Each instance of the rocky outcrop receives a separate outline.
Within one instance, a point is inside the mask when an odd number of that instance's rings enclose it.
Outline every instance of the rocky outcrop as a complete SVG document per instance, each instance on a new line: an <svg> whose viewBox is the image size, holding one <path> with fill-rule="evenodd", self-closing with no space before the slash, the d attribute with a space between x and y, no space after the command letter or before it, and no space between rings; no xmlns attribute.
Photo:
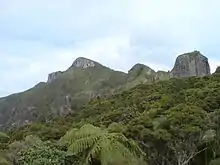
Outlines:
<svg viewBox="0 0 220 165"><path fill-rule="evenodd" d="M94 67L96 66L96 62L93 61L89 59L82 57L78 57L80 58L77 58L74 62L71 67L72 68L76 67L77 68L84 68L82 69Z"/></svg>
<svg viewBox="0 0 220 165"><path fill-rule="evenodd" d="M54 72L49 74L48 78L47 83L50 83L56 79L58 78L56 77L58 77L63 73L60 71L56 72Z"/></svg>
<svg viewBox="0 0 220 165"><path fill-rule="evenodd" d="M162 71L157 71L156 75L155 76L155 80L158 81L168 80L170 77L170 72Z"/></svg>
<svg viewBox="0 0 220 165"><path fill-rule="evenodd" d="M204 76L210 74L210 68L208 60L208 58L204 56L198 51L194 51L194 52L183 54L177 57L173 70L171 72L170 76L173 77L182 77L199 76Z"/></svg>
<svg viewBox="0 0 220 165"><path fill-rule="evenodd" d="M220 73L220 66L218 67L217 68L215 72L216 73Z"/></svg>

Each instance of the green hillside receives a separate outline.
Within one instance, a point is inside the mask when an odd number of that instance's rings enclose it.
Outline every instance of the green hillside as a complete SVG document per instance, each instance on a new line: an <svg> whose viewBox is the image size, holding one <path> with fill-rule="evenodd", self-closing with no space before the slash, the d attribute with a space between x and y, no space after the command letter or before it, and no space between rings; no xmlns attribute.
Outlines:
<svg viewBox="0 0 220 165"><path fill-rule="evenodd" d="M21 93L16 94L0 99L0 123L2 127L6 127L17 126L25 124L32 121L44 121L48 120L52 117L69 113L74 111L79 106L86 102L90 99L99 95L107 94L110 95L114 88L125 83L126 79L126 74L124 73L112 70L99 64L98 63L95 67L82 69L80 68L70 68L56 79L49 84L45 83L41 83L29 90Z"/></svg>
<svg viewBox="0 0 220 165"><path fill-rule="evenodd" d="M79 111L76 114L52 120L45 123L34 123L10 132L11 141L20 140L24 138L28 135L35 135L39 137L44 141L51 140L54 146L62 136L76 136L74 135L65 135L66 131L72 128L81 128L85 135L89 137L101 131L98 127L109 132L117 132L126 137L135 141L144 153L144 161L151 165L157 164L185 164L204 165L208 164L219 163L218 158L220 158L220 147L219 143L220 137L219 133L220 101L220 74L214 74L209 76L185 78L181 79L173 78L168 81L163 81L147 85L142 84L120 94L115 95L108 98L97 98L92 100ZM82 142L88 145L92 142ZM86 125L89 123L97 127ZM82 150L81 154L87 154ZM97 160L102 160L98 156ZM94 129L94 132L89 132ZM65 152L65 149L60 150Z"/></svg>
<svg viewBox="0 0 220 165"><path fill-rule="evenodd" d="M88 102L91 99L97 97L108 97L114 94L131 88L139 84L146 83L151 83L161 79L164 80L169 78L169 74L166 72L156 72L142 64L136 64L127 74L122 72L116 71L102 65L94 61L80 57L73 64L66 72L58 72L50 74L49 76L50 80L46 83L42 82L30 89L21 93L11 95L0 99L0 131L9 128L17 127L36 121L47 121L57 116L64 116L70 113L75 113L83 104ZM88 64L95 64L91 67L85 68L81 67ZM79 60L83 60L81 64ZM55 77L50 77L52 74Z"/></svg>
<svg viewBox="0 0 220 165"><path fill-rule="evenodd" d="M177 60L175 71L179 76L192 75L199 73L198 77L178 78L170 78L170 72L160 71L156 72L143 64L137 64L127 73L115 71L89 59L78 58L69 69L64 72L57 72L49 74L47 83L40 83L29 90L0 99L0 118L1 130L5 129L5 133L0 132L0 164L29 165L71 165L75 164L86 165L169 165L220 165L220 136L219 132L220 102L220 75L217 68L216 72L211 75L201 76L209 72L208 58L198 55L193 60L196 64L191 66L191 70L186 71L187 62L182 63L181 55Z"/></svg>

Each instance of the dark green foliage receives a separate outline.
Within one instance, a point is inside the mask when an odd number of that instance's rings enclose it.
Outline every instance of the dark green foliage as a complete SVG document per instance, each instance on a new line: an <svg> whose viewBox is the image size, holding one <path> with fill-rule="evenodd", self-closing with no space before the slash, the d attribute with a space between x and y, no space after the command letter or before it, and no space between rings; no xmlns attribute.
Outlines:
<svg viewBox="0 0 220 165"><path fill-rule="evenodd" d="M117 133L119 126L116 126L116 124L109 126L112 128L106 129L102 129L89 124L83 126L79 129L74 128L67 132L65 136L61 138L61 143L68 145L68 151L72 153L77 156L82 155L82 164L89 165L95 160L99 160L102 165L113 165L122 163L122 162L130 165L134 165L134 163L138 161L139 157L145 155L136 142L130 139L128 139L121 133ZM116 130L116 132L113 131Z"/></svg>
<svg viewBox="0 0 220 165"><path fill-rule="evenodd" d="M72 165L74 162L73 158L72 160L72 155L68 154L66 151L62 151L61 148L53 143L49 142L40 142L27 149L23 150L19 153L20 155L19 163L21 164L28 165Z"/></svg>
<svg viewBox="0 0 220 165"><path fill-rule="evenodd" d="M8 135L2 132L0 132L0 150L3 150L8 148L8 144L9 144L11 139L10 138Z"/></svg>
<svg viewBox="0 0 220 165"><path fill-rule="evenodd" d="M2 132L0 132L0 143L5 143L9 142L10 138L8 135Z"/></svg>
<svg viewBox="0 0 220 165"><path fill-rule="evenodd" d="M124 92L107 98L95 98L85 105L78 111L74 114L48 121L45 123L32 124L15 130L10 132L11 139L21 139L29 134L37 135L44 140L49 140L55 143L61 137L71 128L80 128L84 125L89 123L101 128L99 130L107 130L103 128L108 128L108 133L116 132L121 134L127 138L131 138L136 141L146 154L145 160L149 165L160 164L179 164L184 165L188 164L199 165L206 165L217 161L220 157L220 144L219 146L220 136L219 132L220 124L220 74L213 74L213 75L202 77L194 77L181 79L173 78L168 81L163 81L150 85L146 85L142 84Z"/></svg>

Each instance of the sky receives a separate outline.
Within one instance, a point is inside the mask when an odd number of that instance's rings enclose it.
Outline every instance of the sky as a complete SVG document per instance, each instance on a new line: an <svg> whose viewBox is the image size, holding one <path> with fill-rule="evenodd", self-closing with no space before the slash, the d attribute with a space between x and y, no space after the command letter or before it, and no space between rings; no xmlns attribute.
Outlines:
<svg viewBox="0 0 220 165"><path fill-rule="evenodd" d="M142 63L147 65L156 70L171 70L175 61L175 58L180 54L197 50L209 58L212 72L220 65L220 9L220 1L216 0L113 0L109 1L105 0L20 0L0 0L0 96L4 96L25 90L42 81L46 81L49 73L60 70L62 71L68 68L77 57L86 57L101 63L116 70L127 71L136 63Z"/></svg>

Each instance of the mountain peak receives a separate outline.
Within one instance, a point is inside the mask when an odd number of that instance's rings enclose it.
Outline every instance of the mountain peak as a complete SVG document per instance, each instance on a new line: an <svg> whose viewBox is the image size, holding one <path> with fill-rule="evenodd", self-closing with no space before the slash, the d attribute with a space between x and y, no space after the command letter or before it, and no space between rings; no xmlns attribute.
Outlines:
<svg viewBox="0 0 220 165"><path fill-rule="evenodd" d="M190 52L179 55L177 58L189 58L191 60L195 60L193 59L200 57L198 58L203 58L204 60L208 60L208 58L202 54L201 53L201 52L196 50L191 52Z"/></svg>
<svg viewBox="0 0 220 165"><path fill-rule="evenodd" d="M128 80L131 81L135 79L137 79L138 76L140 78L141 76L141 79L145 79L153 74L155 74L155 71L149 67L143 64L138 63L134 65L128 72L128 78L129 76Z"/></svg>
<svg viewBox="0 0 220 165"><path fill-rule="evenodd" d="M147 66L143 64L139 63L135 64L128 72L129 73L131 73L135 71L135 72L139 72L143 70L148 71L148 75L149 74L152 72L156 72L154 70Z"/></svg>
<svg viewBox="0 0 220 165"><path fill-rule="evenodd" d="M78 57L73 63L71 67L72 68L84 68L82 69L87 68L95 67L98 63L92 60L82 57Z"/></svg>
<svg viewBox="0 0 220 165"><path fill-rule="evenodd" d="M208 58L203 55L198 51L192 51L194 52L185 53L177 57L173 70L171 72L171 77L182 77L199 76L204 76L210 74L210 68L208 60Z"/></svg>

